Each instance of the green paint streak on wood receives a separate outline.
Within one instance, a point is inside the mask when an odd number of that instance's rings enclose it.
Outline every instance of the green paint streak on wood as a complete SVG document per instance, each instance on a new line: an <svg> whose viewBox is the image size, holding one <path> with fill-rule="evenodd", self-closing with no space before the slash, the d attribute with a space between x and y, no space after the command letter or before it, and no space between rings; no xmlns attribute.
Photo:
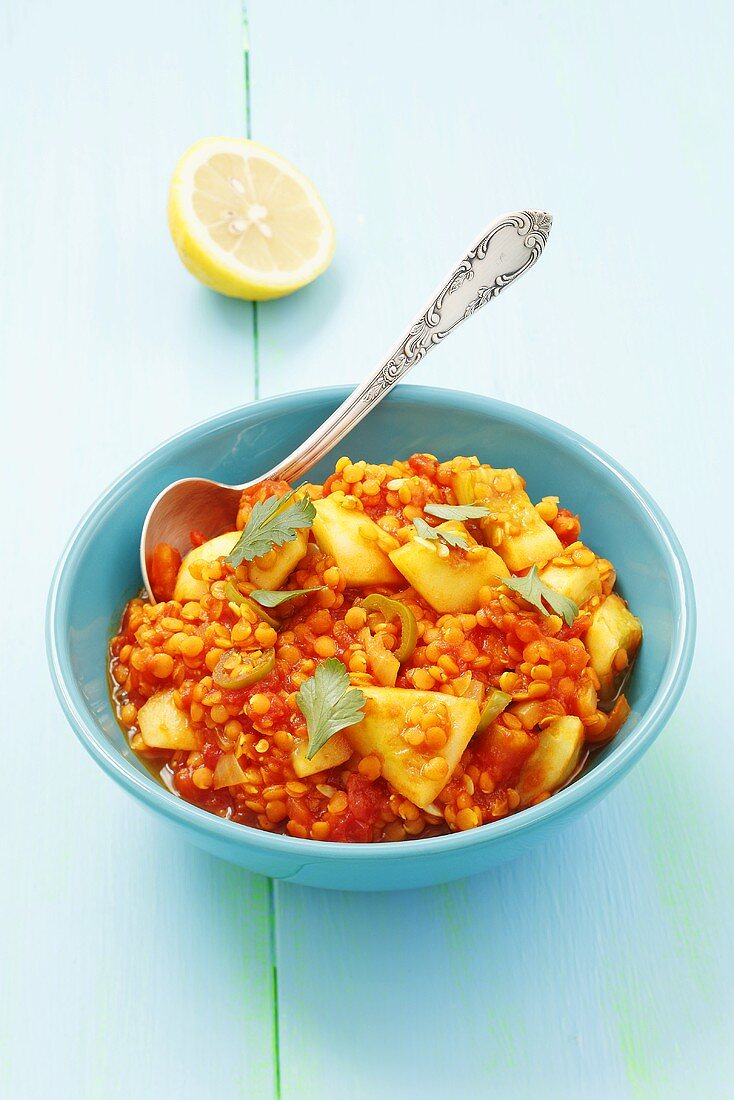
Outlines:
<svg viewBox="0 0 734 1100"><path fill-rule="evenodd" d="M275 933L276 925L275 885L272 879L263 880L267 885L269 933L269 951L272 964L272 985L271 990L273 1029L273 1049L275 1100L281 1100L281 1073L280 1040L279 992L278 983L277 946Z"/></svg>
<svg viewBox="0 0 734 1100"><path fill-rule="evenodd" d="M662 989L651 981L651 969L638 966L638 952L645 949L634 938L638 915L646 902L644 886L650 876L647 867L652 860L651 847L639 822L639 808L645 797L638 774L628 780L628 791L636 786L638 790L619 805L619 820L609 822L609 834L624 828L624 860L634 862L635 875L630 883L630 895L624 899L609 899L611 912L604 917L607 950L598 952L597 958L603 990L599 1019L606 1017L616 1033L618 1053L631 1096L638 1100L648 1100L659 1095L668 1074L665 1058L667 1043L658 1003L673 985ZM675 984L676 976L667 970L669 980ZM643 884L641 894L637 882Z"/></svg>
<svg viewBox="0 0 734 1100"><path fill-rule="evenodd" d="M241 9L244 88L245 100L245 132L248 139L252 135L251 112L251 94L250 61L251 45L250 41L249 20L246 0L242 0Z"/></svg>
<svg viewBox="0 0 734 1100"><path fill-rule="evenodd" d="M447 955L452 961L451 973L455 986L452 999L456 1004L471 1004L473 996L473 979L470 969L466 964L467 944L471 940L473 923L470 919L470 909L467 882L462 880L457 882L441 885L435 888L435 892L442 916L441 929L444 935Z"/></svg>
<svg viewBox="0 0 734 1100"><path fill-rule="evenodd" d="M647 765L628 781L636 788L637 821L640 827L639 859L649 867L646 879L651 882L659 904L659 938L657 950L665 951L665 937L669 937L666 955L655 962L656 985L651 987L649 973L644 981L610 966L608 985L615 1014L621 1052L634 1097L640 1098L680 1095L686 1071L678 1041L685 1033L695 1034L702 1021L721 1019L721 1005L726 1003L728 974L721 966L721 945L730 942L725 922L728 900L734 892L734 850L730 827L721 815L720 802L711 792L711 776L695 774L697 766L691 755L691 725L680 714L666 732L664 745L656 749ZM678 1034L671 1034L669 1016L660 1008L673 998L678 1002Z"/></svg>
<svg viewBox="0 0 734 1100"><path fill-rule="evenodd" d="M225 878L223 903L242 915L241 987L247 991L247 1001L251 1007L253 1031L260 1027L261 1012L269 1006L272 1023L272 1048L263 1048L259 1062L258 1081L273 1080L275 1100L280 1100L278 1051L279 1047L277 989L272 977L275 971L275 957L271 880L228 865ZM251 915L264 914L266 919L247 922L247 913L242 912L242 890L239 879L245 874L250 878L249 890ZM242 1081L242 1093L244 1097L252 1095L252 1081ZM261 987L253 989L252 978L253 974L262 975ZM263 959L270 961L272 967L262 966Z"/></svg>
<svg viewBox="0 0 734 1100"><path fill-rule="evenodd" d="M472 901L471 884L467 879L434 887L433 893L443 916L442 927L448 956L452 961L452 973L457 986L452 1002L467 1006L476 1004L476 976L468 962L469 945L476 934L476 912ZM485 1073L489 1074L520 1065L520 1051L528 1048L527 1033L522 1022L515 1016L505 1012L500 1014L488 1003L485 1014L475 1012L467 1016L466 1031L476 1030L476 1037L468 1042L468 1047L477 1054L481 1052ZM487 937L487 949L491 951L491 937Z"/></svg>
<svg viewBox="0 0 734 1100"><path fill-rule="evenodd" d="M267 952L272 964L270 975L271 979L268 995L271 1004L272 1018L272 1065L274 1080L274 1100L281 1100L280 1025L276 930L276 912L273 880L263 878L258 880L262 885L263 896L267 908L268 936L267 943L259 945L259 949ZM246 0L241 0L241 22L245 124L245 137L252 139L252 95L250 26ZM260 396L260 369L258 315L258 302L253 302L252 307L253 368L253 391L256 401ZM245 1084L243 1095L249 1095Z"/></svg>
<svg viewBox="0 0 734 1100"><path fill-rule="evenodd" d="M252 309L253 347L254 379L254 396L257 401L260 396L260 362L259 339L259 303L254 302Z"/></svg>
<svg viewBox="0 0 734 1100"><path fill-rule="evenodd" d="M655 1095L647 1062L647 1033L640 1030L640 1015L639 1004L633 1005L628 996L620 996L614 1003L620 1047L626 1073L631 1089L631 1095L637 1100L646 1100Z"/></svg>
<svg viewBox="0 0 734 1100"><path fill-rule="evenodd" d="M461 952L465 944L464 934L466 929L466 922L464 917L468 903L467 883L463 880L458 882L442 885L435 888L444 916L443 929L449 954L455 955Z"/></svg>
<svg viewBox="0 0 734 1100"><path fill-rule="evenodd" d="M616 1028L620 1054L632 1097L636 1100L648 1100L675 1095L675 1081L671 1079L671 1068L667 1058L670 1045L670 1034L665 1030L660 1010L660 999L668 994L665 990L649 984L648 975L640 976L637 971L625 967L618 958L609 958L606 984L609 991L609 1005Z"/></svg>
<svg viewBox="0 0 734 1100"><path fill-rule="evenodd" d="M241 9L242 31L243 70L245 117L245 135L248 139L252 138L253 129L252 124L252 91L251 68L251 45L248 13L246 0L242 0ZM256 400L260 398L260 365L258 315L259 304L255 301L252 305L253 366L253 386L254 396Z"/></svg>
<svg viewBox="0 0 734 1100"><path fill-rule="evenodd" d="M605 985L608 992L609 1016L616 1029L619 1052L632 1097L636 1100L653 1100L675 1094L669 1057L671 1038L661 1006L669 997L678 997L682 980L687 987L690 978L688 965L684 966L685 976L681 977L680 958L671 955L666 939L668 928L663 921L660 927L660 940L656 950L668 953L649 969L641 970L635 964L640 946L633 943L626 947L624 932L617 942L617 950L612 952L606 961ZM643 788L638 775L628 780L630 787L637 786L636 797L630 801L640 812L629 818L628 826L633 833L637 825L637 836L632 836L632 846L638 871L642 867L641 880L646 883L652 875L655 858L654 848L644 828L645 815L649 812L650 793ZM649 900L635 896L634 907L649 904ZM653 974L659 979L652 982ZM628 915L628 922L635 917Z"/></svg>
<svg viewBox="0 0 734 1100"><path fill-rule="evenodd" d="M734 850L730 827L717 828L716 819L719 813L717 800L696 796L696 791L705 792L708 784L703 776L698 780L691 773L690 737L675 735L675 729L669 729L665 751L658 754L655 789L665 793L656 798L654 791L644 802L642 820L651 842L652 867L661 902L669 916L676 940L690 967L692 983L703 997L714 1006L720 995L716 943L727 942L729 937L722 917L729 907L717 904L717 897L731 898L734 893ZM713 836L717 837L715 844L707 842Z"/></svg>

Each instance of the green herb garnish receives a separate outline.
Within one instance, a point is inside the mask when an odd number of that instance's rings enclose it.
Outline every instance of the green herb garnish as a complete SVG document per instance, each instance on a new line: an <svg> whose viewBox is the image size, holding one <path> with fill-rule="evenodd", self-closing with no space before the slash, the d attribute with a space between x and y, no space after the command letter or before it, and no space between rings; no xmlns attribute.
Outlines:
<svg viewBox="0 0 734 1100"><path fill-rule="evenodd" d="M365 697L362 691L351 686L348 672L343 663L336 658L330 658L317 666L314 675L303 683L296 696L296 703L306 719L308 734L308 743L306 759L311 760L336 732L360 722L365 704Z"/></svg>
<svg viewBox="0 0 734 1100"><path fill-rule="evenodd" d="M299 596L309 595L314 592L318 592L327 589L326 584L305 589L274 591L268 590L255 590L249 593L251 598L263 607L272 608L276 607L289 600Z"/></svg>
<svg viewBox="0 0 734 1100"><path fill-rule="evenodd" d="M426 523L421 517L416 517L413 522L417 533L419 537L431 540L440 540L452 547L457 547L466 550L469 546L462 532L440 531Z"/></svg>
<svg viewBox="0 0 734 1100"><path fill-rule="evenodd" d="M536 564L533 565L529 573L524 577L498 578L504 585L516 592L525 600L546 615L550 614L545 605L548 604L552 611L561 616L569 627L581 611L574 601L550 588L541 581Z"/></svg>
<svg viewBox="0 0 734 1100"><path fill-rule="evenodd" d="M291 490L281 498L271 496L254 505L240 538L226 559L231 566L237 567L244 561L251 561L266 554L275 546L279 546L294 540L298 530L311 527L317 513L308 495L294 500L295 491Z"/></svg>
<svg viewBox="0 0 734 1100"><path fill-rule="evenodd" d="M445 520L463 521L483 518L491 514L492 508L478 505L453 505L427 504L424 509L426 513Z"/></svg>

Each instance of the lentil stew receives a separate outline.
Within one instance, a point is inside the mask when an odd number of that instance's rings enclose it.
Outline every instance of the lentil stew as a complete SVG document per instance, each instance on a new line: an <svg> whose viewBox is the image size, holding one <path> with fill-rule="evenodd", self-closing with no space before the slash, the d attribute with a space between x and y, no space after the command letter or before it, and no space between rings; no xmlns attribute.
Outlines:
<svg viewBox="0 0 734 1100"><path fill-rule="evenodd" d="M184 557L165 543L157 546L149 570L156 600L130 600L110 648L110 673L115 710L133 749L173 793L213 813L252 827L305 839L356 842L399 841L483 826L550 797L578 773L589 750L614 738L630 711L622 688L642 638L642 626L616 592L614 566L581 542L580 520L550 495L533 505L515 468L494 469L469 456L442 462L426 453L383 465L341 458L323 485L291 486L271 481L244 492L232 532L191 532L191 551ZM278 522L280 534L264 555L248 554L248 533L258 521L261 531Z"/></svg>

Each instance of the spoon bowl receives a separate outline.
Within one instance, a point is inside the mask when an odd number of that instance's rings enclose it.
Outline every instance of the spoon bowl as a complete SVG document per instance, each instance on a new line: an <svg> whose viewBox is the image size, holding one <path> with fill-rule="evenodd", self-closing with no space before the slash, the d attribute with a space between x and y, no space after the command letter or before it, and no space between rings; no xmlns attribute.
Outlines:
<svg viewBox="0 0 734 1100"><path fill-rule="evenodd" d="M191 547L190 533L194 530L202 530L209 538L234 528L239 502L243 487L230 486L200 477L191 477L174 482L161 492L152 505L144 524L141 555L141 569L145 564L144 575L146 586L150 590L147 572L152 552L157 544L165 541L184 555Z"/></svg>

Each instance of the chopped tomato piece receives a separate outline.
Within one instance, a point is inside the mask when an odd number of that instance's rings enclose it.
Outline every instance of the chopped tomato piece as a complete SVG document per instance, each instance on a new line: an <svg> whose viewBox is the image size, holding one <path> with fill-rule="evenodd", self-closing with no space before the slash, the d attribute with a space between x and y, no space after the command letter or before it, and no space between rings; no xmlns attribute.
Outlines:
<svg viewBox="0 0 734 1100"><path fill-rule="evenodd" d="M358 773L352 773L347 780L347 793L350 809L353 815L358 821L372 824L378 815L385 796L380 786Z"/></svg>
<svg viewBox="0 0 734 1100"><path fill-rule="evenodd" d="M174 548L166 543L159 543L154 550L149 571L150 579L155 598L160 601L167 601L172 599L177 577L181 564L181 554Z"/></svg>
<svg viewBox="0 0 734 1100"><path fill-rule="evenodd" d="M581 528L581 524L578 516L574 514L566 508L559 507L557 516L552 525L555 533L565 548L577 540L579 536Z"/></svg>

